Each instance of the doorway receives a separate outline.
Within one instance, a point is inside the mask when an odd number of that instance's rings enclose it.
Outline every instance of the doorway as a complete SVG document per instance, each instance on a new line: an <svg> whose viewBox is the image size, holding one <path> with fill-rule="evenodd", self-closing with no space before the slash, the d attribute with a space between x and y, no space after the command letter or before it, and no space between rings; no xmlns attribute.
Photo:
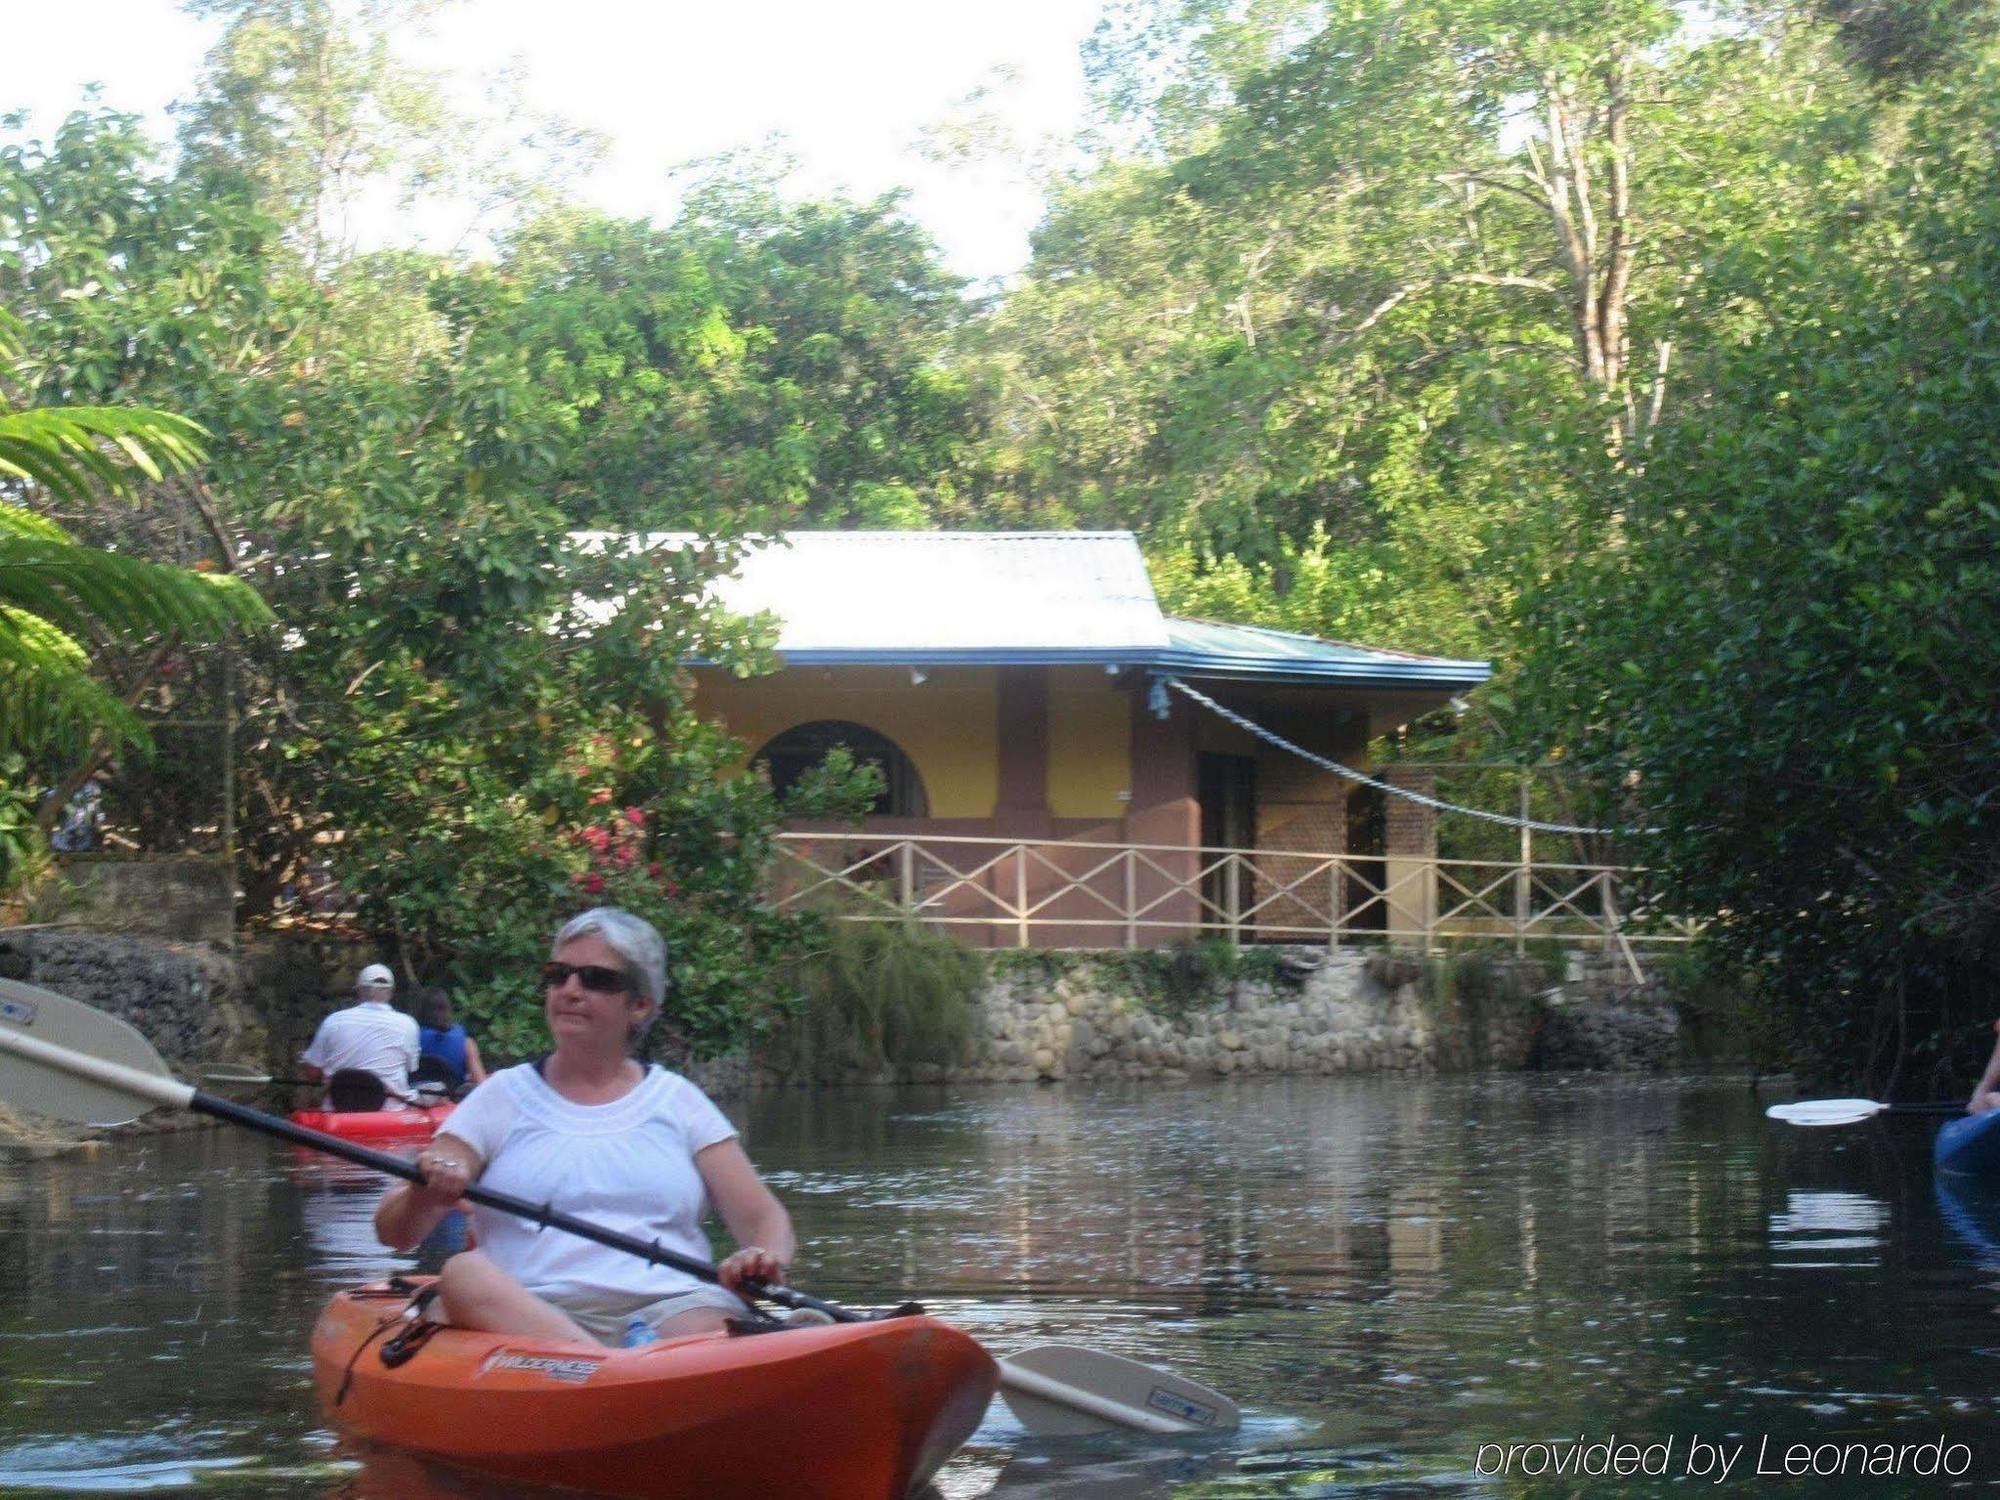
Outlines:
<svg viewBox="0 0 2000 1500"><path fill-rule="evenodd" d="M1201 842L1205 849L1252 849L1256 839L1256 765L1254 757L1214 753L1200 753L1197 768ZM1242 863L1233 861L1202 876L1203 926L1220 930L1229 924L1218 913L1239 912L1252 898L1253 879ZM1203 855L1204 865L1214 862L1216 855Z"/></svg>

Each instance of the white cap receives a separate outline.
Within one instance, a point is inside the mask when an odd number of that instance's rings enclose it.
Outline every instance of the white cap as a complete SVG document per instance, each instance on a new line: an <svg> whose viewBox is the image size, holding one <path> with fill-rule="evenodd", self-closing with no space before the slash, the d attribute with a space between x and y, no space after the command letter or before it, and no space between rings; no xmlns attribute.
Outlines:
<svg viewBox="0 0 2000 1500"><path fill-rule="evenodd" d="M364 967L357 976L356 989L377 987L394 990L394 977L391 970L385 964L375 963Z"/></svg>

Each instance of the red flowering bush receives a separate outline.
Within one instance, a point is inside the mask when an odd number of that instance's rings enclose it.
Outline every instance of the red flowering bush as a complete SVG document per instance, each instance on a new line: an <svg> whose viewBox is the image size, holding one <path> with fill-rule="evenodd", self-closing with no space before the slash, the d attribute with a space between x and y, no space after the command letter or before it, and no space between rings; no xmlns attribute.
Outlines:
<svg viewBox="0 0 2000 1500"><path fill-rule="evenodd" d="M666 876L663 862L647 858L646 815L641 807L629 806L605 823L588 825L572 834L573 841L581 847L587 865L572 876L572 881L586 896L601 897L607 892L611 881L643 869L644 878L656 889L646 891L672 901L679 893L679 884ZM590 801L597 805L600 796L594 793ZM610 801L609 792L604 792L601 800Z"/></svg>
<svg viewBox="0 0 2000 1500"><path fill-rule="evenodd" d="M355 651L340 680L366 684L366 694L341 697L326 736L289 742L288 754L334 767L338 804L323 811L342 836L332 852L338 880L362 900L364 920L422 981L448 986L484 1050L504 1061L547 1046L538 969L556 927L590 905L620 905L654 922L668 942L671 994L655 1042L679 1035L700 1054L719 1053L758 1039L798 995L779 962L811 941L819 919L772 910L765 898L776 833L788 817L848 817L864 807L880 780L853 772L815 777L781 803L763 777L742 774L743 746L693 711L684 661L697 657L749 672L769 663L759 623L717 615L696 604L728 555L563 548L498 573L492 613L476 638L426 628L418 651ZM621 600L612 616L572 608L577 597Z"/></svg>
<svg viewBox="0 0 2000 1500"><path fill-rule="evenodd" d="M472 795L432 837L408 839L375 869L371 903L394 912L394 926L420 971L451 987L482 1048L502 1058L530 1055L547 1046L536 970L559 923L591 905L621 906L653 922L668 942L670 994L661 1025L648 1034L653 1046L711 1056L758 1040L796 1003L798 987L781 960L818 941L818 916L774 911L765 901L765 874L776 849L772 838L787 816L847 817L866 805L877 785L871 774L821 777L782 806L763 777L738 773L742 748L715 727L684 711L658 727L634 715L571 742L546 770L506 795Z"/></svg>

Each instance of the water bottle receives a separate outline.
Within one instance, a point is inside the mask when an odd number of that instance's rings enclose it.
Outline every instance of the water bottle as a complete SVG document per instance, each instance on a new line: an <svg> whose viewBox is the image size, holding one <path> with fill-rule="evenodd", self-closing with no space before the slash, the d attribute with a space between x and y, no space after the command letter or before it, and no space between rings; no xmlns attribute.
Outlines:
<svg viewBox="0 0 2000 1500"><path fill-rule="evenodd" d="M626 1323L620 1347L629 1348L641 1347L658 1341L658 1334L644 1318L635 1314Z"/></svg>

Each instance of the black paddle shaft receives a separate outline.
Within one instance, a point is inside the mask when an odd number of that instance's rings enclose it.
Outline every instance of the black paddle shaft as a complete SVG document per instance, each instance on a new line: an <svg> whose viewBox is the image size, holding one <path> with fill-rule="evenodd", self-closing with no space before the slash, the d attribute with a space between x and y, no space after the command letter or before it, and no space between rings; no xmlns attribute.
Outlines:
<svg viewBox="0 0 2000 1500"><path fill-rule="evenodd" d="M557 1229L656 1264L667 1266L711 1283L721 1284L715 1266L650 1242L606 1229L558 1210L473 1184L465 1190L466 1199L545 1227ZM424 1174L411 1162L198 1090L186 1105L189 1109L288 1140L415 1184L424 1184ZM790 1308L817 1311L840 1323L866 1321L865 1315L784 1286L752 1280L743 1285L750 1294Z"/></svg>

